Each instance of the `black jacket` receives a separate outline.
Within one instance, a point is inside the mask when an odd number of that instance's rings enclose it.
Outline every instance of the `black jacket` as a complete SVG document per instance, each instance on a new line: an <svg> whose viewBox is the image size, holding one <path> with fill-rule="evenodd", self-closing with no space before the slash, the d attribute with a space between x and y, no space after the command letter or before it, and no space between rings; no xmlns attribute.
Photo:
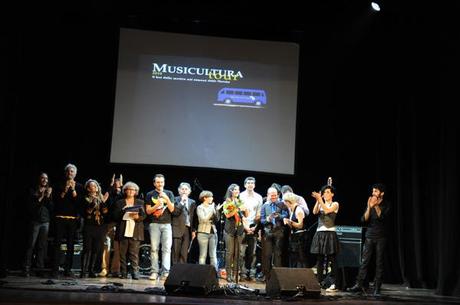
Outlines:
<svg viewBox="0 0 460 305"><path fill-rule="evenodd" d="M115 204L113 211L113 220L115 220L117 224L116 227L116 231L115 240L122 240L127 238L124 234L126 227L126 221L122 219L124 214L123 208L127 205L125 199L119 199ZM133 235L132 239L142 241L144 240L144 225L143 220L145 219L146 215L144 208L144 202L139 199L135 199L134 206L139 206L139 219L135 220L135 226Z"/></svg>
<svg viewBox="0 0 460 305"><path fill-rule="evenodd" d="M178 238L183 236L186 225L185 223L186 219L186 212L184 207L181 203L181 197L175 197L174 206L175 204L175 209L172 215L172 228L173 238ZM197 218L196 215L196 204L194 200L189 198L188 200L189 208L188 212L190 220L190 226L194 232L196 230L197 225L195 222Z"/></svg>
<svg viewBox="0 0 460 305"><path fill-rule="evenodd" d="M39 201L40 195L38 194L36 189L31 189L29 196L29 213L30 217L33 222L43 223L50 222L51 217L53 210L54 205L51 195L49 199L45 196L41 201Z"/></svg>

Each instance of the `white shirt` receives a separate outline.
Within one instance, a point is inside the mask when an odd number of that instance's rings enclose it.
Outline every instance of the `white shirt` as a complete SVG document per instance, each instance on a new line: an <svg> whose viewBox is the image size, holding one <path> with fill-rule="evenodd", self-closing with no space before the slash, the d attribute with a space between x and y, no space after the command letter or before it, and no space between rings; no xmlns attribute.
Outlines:
<svg viewBox="0 0 460 305"><path fill-rule="evenodd" d="M243 224L246 229L247 229L251 226L250 225L255 223L255 219L257 215L261 216L260 215L261 208L263 203L263 199L261 195L253 191L251 195L246 189L245 191L241 192L239 196L240 200L242 200L244 204L244 205L248 211L248 216L243 218Z"/></svg>

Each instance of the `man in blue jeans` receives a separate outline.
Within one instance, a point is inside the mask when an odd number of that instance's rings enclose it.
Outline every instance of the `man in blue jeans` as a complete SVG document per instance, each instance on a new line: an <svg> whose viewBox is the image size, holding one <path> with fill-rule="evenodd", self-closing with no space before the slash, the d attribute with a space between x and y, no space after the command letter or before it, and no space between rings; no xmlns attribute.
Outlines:
<svg viewBox="0 0 460 305"><path fill-rule="evenodd" d="M168 277L171 264L172 231L171 220L171 215L174 211L174 196L172 192L164 189L165 181L165 177L161 174L156 174L153 180L154 190L147 193L145 201L147 216L148 214L150 240L151 246L151 254L152 272L149 278L156 281L161 271L162 280ZM158 254L160 243L162 248L161 270L160 269L158 264L159 260Z"/></svg>
<svg viewBox="0 0 460 305"><path fill-rule="evenodd" d="M30 276L34 248L37 247L36 267L40 269L40 274L44 267L44 263L48 242L49 225L53 208L52 189L49 184L48 175L45 173L41 173L38 180L38 184L34 188L30 190L29 199L29 212L31 217L30 232L24 265L24 271L23 275L27 277Z"/></svg>

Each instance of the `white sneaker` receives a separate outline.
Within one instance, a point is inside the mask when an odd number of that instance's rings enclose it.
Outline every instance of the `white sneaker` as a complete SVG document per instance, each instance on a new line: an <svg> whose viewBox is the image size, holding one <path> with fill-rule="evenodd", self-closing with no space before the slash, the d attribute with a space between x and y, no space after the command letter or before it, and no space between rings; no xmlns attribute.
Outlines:
<svg viewBox="0 0 460 305"><path fill-rule="evenodd" d="M149 277L150 280L157 280L158 276L158 274L156 273L152 273Z"/></svg>
<svg viewBox="0 0 460 305"><path fill-rule="evenodd" d="M169 275L169 273L163 273L160 279L162 280L166 280Z"/></svg>
<svg viewBox="0 0 460 305"><path fill-rule="evenodd" d="M337 291L335 284L332 284L328 289L327 287L326 292L332 292Z"/></svg>

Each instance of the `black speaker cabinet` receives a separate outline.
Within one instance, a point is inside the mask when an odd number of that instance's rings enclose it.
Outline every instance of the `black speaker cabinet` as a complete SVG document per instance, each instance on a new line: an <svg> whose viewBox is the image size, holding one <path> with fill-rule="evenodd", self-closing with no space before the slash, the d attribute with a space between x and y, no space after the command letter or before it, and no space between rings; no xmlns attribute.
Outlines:
<svg viewBox="0 0 460 305"><path fill-rule="evenodd" d="M74 244L74 254L73 259L72 270L79 271L81 270L81 262L83 251L83 246L82 242L79 242ZM67 248L67 244L66 243L62 243L60 247L61 253L59 254L59 258L60 266L64 266L65 262Z"/></svg>
<svg viewBox="0 0 460 305"><path fill-rule="evenodd" d="M174 264L171 269L169 275L164 284L166 292L169 294L176 295L184 294L189 295L206 295L218 289L219 285L215 268L211 265L187 264Z"/></svg>
<svg viewBox="0 0 460 305"><path fill-rule="evenodd" d="M317 280L312 270L308 268L293 268L275 267L271 270L270 277L266 284L266 294L270 296L292 296L299 293L305 297L320 297L321 289Z"/></svg>
<svg viewBox="0 0 460 305"><path fill-rule="evenodd" d="M340 250L337 256L337 267L359 267L361 262L362 235L362 227L348 226L337 226L336 232L339 240L340 246Z"/></svg>

